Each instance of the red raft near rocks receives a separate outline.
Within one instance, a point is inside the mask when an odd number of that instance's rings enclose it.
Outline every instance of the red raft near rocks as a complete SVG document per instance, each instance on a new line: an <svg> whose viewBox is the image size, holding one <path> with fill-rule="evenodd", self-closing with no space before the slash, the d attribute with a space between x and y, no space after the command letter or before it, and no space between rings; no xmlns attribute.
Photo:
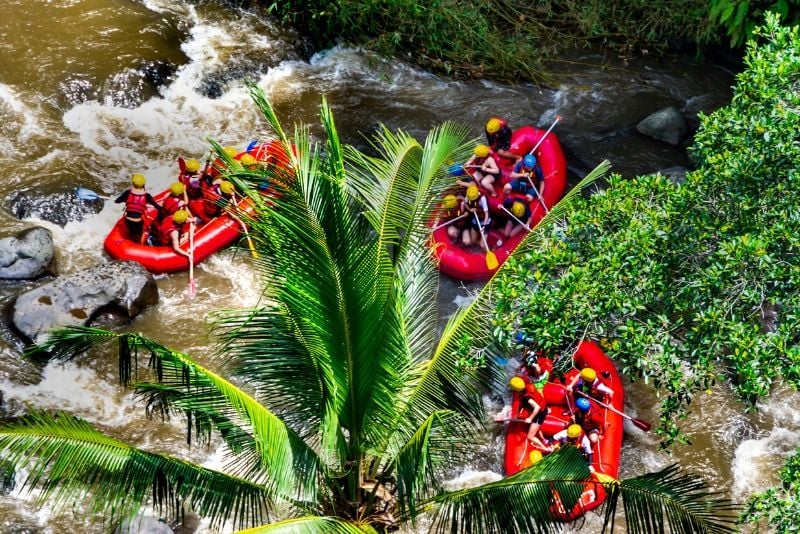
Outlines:
<svg viewBox="0 0 800 534"><path fill-rule="evenodd" d="M551 132L545 136L546 131L530 126L523 126L513 132L510 151L521 156L527 155L537 144L544 137L534 154L543 173L545 186L542 201L536 198L527 205L532 213L531 228L535 226L562 197L566 188L567 174L567 165L560 143L555 134ZM453 243L447 233L447 227L441 227L433 231L432 246L441 271L454 278L461 280L488 280L497 269L488 269L486 258L486 253L480 246L468 249L457 243ZM491 197L484 189L480 190L487 198L492 216L507 219L507 215L501 208L505 198L502 192L503 186L511 181L509 176L514 164L513 160L494 155L501 172L501 179L495 184L499 197ZM491 229L486 236L487 243L497 257L499 268L527 234L526 230L507 239L498 229ZM515 193L510 193L514 198L519 196Z"/></svg>
<svg viewBox="0 0 800 534"><path fill-rule="evenodd" d="M129 236L123 215L114 226L104 241L104 248L112 258L119 260L136 261L152 273L175 273L189 270L189 261L187 257L176 253L170 246L154 246L132 241ZM196 228L194 235L194 263L199 263L218 251L226 247L241 237L243 229L241 223L223 211L223 214ZM250 154L259 162L278 165L284 168L288 165L288 160L279 142L270 141L266 143L256 145L237 155L235 159L240 160L244 154ZM238 197L237 207L239 212L252 213L252 202L248 197ZM148 205L145 217L146 227L157 218L156 208ZM159 204L171 193L168 189L153 196ZM180 247L188 252L189 243L185 243Z"/></svg>
<svg viewBox="0 0 800 534"><path fill-rule="evenodd" d="M577 409L564 386L584 368L589 367L595 370L598 378L613 391L613 399L606 403L622 413L624 405L624 389L620 378L613 363L594 341L582 341L573 357L574 368L565 375L564 381L552 380L546 383L543 390L549 412L541 428L546 438L552 441L552 436L571 425L570 415ZM561 520L570 521L601 505L607 494L599 479L605 477L617 478L618 474L623 433L623 420L620 415L591 401L592 416L600 428L599 440L592 447L592 466L595 472L585 486L581 498L571 510L565 510L554 494L554 514ZM512 401L512 420L508 423L504 464L505 474L510 476L532 465L531 452L536 450L527 438L528 426L524 421L527 412L520 413L520 394L515 392ZM539 362L544 370L552 370L552 361L540 357Z"/></svg>

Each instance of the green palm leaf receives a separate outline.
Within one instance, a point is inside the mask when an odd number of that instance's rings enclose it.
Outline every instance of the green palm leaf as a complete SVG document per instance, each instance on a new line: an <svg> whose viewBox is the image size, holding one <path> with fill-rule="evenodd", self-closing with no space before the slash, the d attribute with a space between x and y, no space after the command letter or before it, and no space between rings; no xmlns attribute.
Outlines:
<svg viewBox="0 0 800 534"><path fill-rule="evenodd" d="M736 512L737 508L730 500L721 498L719 493L708 491L707 485L696 476L681 473L677 465L672 465L660 471L608 485L609 495L605 517L606 525L610 525L610 531L614 530L614 513L617 499L622 496L627 530L631 534L670 533L722 533L729 532L734 528L737 516Z"/></svg>
<svg viewBox="0 0 800 534"><path fill-rule="evenodd" d="M302 517L280 521L246 530L240 531L236 534L277 534L281 533L302 534L377 534L377 531L368 524L358 524L340 519L336 517Z"/></svg>
<svg viewBox="0 0 800 534"><path fill-rule="evenodd" d="M571 510L578 499L590 474L584 458L576 447L566 446L551 454L530 468L499 481L463 490L445 493L432 499L428 504L436 504L432 530L436 532L499 533L528 532L550 533L562 530L553 511L553 493L557 492L566 510Z"/></svg>
<svg viewBox="0 0 800 534"><path fill-rule="evenodd" d="M59 506L84 501L92 512L99 512L112 521L133 515L140 506L149 502L159 509L177 515L186 501L192 508L218 525L232 518L240 525L263 522L271 500L270 493L266 487L173 458L141 451L99 432L86 422L68 415L52 416L38 413L0 428L0 454L14 464L26 466L29 473L23 484L30 491L41 486L41 497Z"/></svg>

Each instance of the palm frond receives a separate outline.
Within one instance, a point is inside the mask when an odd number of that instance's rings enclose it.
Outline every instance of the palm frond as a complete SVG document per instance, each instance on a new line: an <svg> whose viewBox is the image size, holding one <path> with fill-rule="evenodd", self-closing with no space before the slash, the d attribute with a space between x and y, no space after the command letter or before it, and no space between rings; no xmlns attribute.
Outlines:
<svg viewBox="0 0 800 534"><path fill-rule="evenodd" d="M335 517L321 517L305 517L289 519L241 531L236 534L278 534L283 533L302 534L377 534L376 530L368 524L360 524L351 522Z"/></svg>
<svg viewBox="0 0 800 534"><path fill-rule="evenodd" d="M396 451L390 451L389 456L393 458L398 491L397 498L401 513L413 518L418 514L417 505L420 498L440 491L439 472L443 466L456 464L463 458L467 444L471 443L472 431L459 414L448 411L437 411L430 415L405 443Z"/></svg>
<svg viewBox="0 0 800 534"><path fill-rule="evenodd" d="M149 503L160 509L177 516L184 503L189 503L195 511L219 525L233 518L239 526L263 522L272 503L272 496L268 488L242 479L207 469L167 456L141 451L101 433L84 421L68 415L50 415L35 412L18 422L0 426L0 454L18 469L23 468L29 472L22 486L30 491L42 488L40 498L60 506L84 501L93 513L100 513L112 521L133 515L142 505Z"/></svg>
<svg viewBox="0 0 800 534"><path fill-rule="evenodd" d="M709 491L705 482L695 475L682 473L677 465L672 465L660 471L608 485L609 494L605 518L606 526L610 525L610 532L614 529L614 512L618 498L622 497L627 527L627 531L632 534L646 534L658 532L683 533L726 533L734 531L739 508L729 500L721 497L721 493Z"/></svg>
<svg viewBox="0 0 800 534"><path fill-rule="evenodd" d="M526 533L530 532L547 533L559 531L562 527L557 522L557 516L554 512L554 494L558 495L565 509L570 511L580 497L590 473L582 455L576 447L566 446L549 455L531 467L505 479L476 487L442 494L427 503L435 504L432 530L436 532L495 533Z"/></svg>

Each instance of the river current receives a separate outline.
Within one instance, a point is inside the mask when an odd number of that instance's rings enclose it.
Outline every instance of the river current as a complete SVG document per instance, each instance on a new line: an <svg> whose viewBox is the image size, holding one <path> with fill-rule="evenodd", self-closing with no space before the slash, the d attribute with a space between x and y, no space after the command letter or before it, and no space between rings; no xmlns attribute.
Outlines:
<svg viewBox="0 0 800 534"><path fill-rule="evenodd" d="M727 67L682 56L627 58L585 51L564 57L552 86L506 85L485 81L455 81L351 48L336 48L310 56L297 36L270 23L265 16L204 2L153 0L6 0L0 25L0 219L6 236L36 224L52 230L57 248L56 272L69 273L107 260L101 242L121 211L114 203L60 226L34 208L17 217L20 198L68 198L77 185L110 195L124 190L132 173L145 173L150 191L159 191L175 179L177 156L202 158L210 138L242 148L251 140L266 137L265 125L248 96L242 80L253 79L268 93L285 125L300 121L316 125L321 94L331 103L343 141L358 145L381 123L421 138L431 127L451 118L471 125L477 138L488 115L501 114L513 125L549 123L557 113L565 117L556 132L567 150L571 171L579 176L607 157L623 176L690 164L683 150L640 136L633 126L646 115L671 104L681 109L699 101L707 108L723 105L729 98L734 73ZM786 454L800 444L800 414L779 408L787 401L798 401L798 395L781 390L749 414L724 385L697 398L684 426L693 444L675 447L670 455L659 450L657 440L632 426L626 428L622 476L637 475L675 462L704 475L712 486L739 501L777 481L776 471ZM118 386L115 355L42 365L21 359L22 344L5 326L0 331L0 386L6 411L27 407L72 412L119 438L154 451L170 453L212 466L219 464L219 447L186 446L183 423L146 420L143 408ZM158 276L160 302L133 321L131 328L206 361L210 345L205 319L213 310L253 305L258 298L256 276L245 255L228 249L198 267L198 298L187 301L185 275ZM12 494L0 497L0 532L103 532L100 521L86 525L82 515L35 504L35 496L19 492L23 471ZM502 433L489 425L482 448L454 474L451 485L472 485L501 476ZM648 385L636 383L627 390L629 413L654 422L658 396ZM443 278L439 301L443 316L468 300L471 287ZM6 306L21 292L37 283L0 283L0 302ZM598 522L592 516L576 528L592 533Z"/></svg>

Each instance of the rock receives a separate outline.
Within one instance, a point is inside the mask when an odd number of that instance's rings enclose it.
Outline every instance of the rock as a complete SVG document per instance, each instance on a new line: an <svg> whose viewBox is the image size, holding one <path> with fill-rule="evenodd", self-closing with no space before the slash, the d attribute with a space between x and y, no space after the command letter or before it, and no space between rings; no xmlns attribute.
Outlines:
<svg viewBox="0 0 800 534"><path fill-rule="evenodd" d="M0 239L0 279L33 279L48 271L54 257L54 246L51 231L41 227L35 227L24 230L16 235Z"/></svg>
<svg viewBox="0 0 800 534"><path fill-rule="evenodd" d="M636 128L641 133L657 140L666 142L674 146L678 146L688 133L688 125L686 119L678 109L672 106L668 106L650 115L637 124Z"/></svg>
<svg viewBox="0 0 800 534"><path fill-rule="evenodd" d="M46 333L54 328L89 324L100 313L106 311L123 314L128 318L133 318L146 306L156 303L158 299L157 287L151 274L136 262L108 262L65 277L59 277L54 281L20 295L15 302L12 321L15 328L30 341L41 342Z"/></svg>
<svg viewBox="0 0 800 534"><path fill-rule="evenodd" d="M688 126L693 130L697 130L700 124L699 113L701 112L707 115L726 103L716 101L711 94L703 94L705 95L694 96L688 99L685 104L682 111L687 120Z"/></svg>
<svg viewBox="0 0 800 534"><path fill-rule="evenodd" d="M155 518L141 515L138 515L132 518L126 519L114 530L114 534L173 534L173 530L165 523Z"/></svg>
<svg viewBox="0 0 800 534"><path fill-rule="evenodd" d="M681 166L673 166L665 169L661 169L657 172L663 176L668 178L672 183L676 184L680 184L686 181L686 177L687 169Z"/></svg>
<svg viewBox="0 0 800 534"><path fill-rule="evenodd" d="M9 211L20 219L35 217L62 226L71 221L82 221L86 216L97 213L101 210L103 205L103 201L86 201L78 199L73 191L65 191L54 194L47 194L39 193L29 190L21 190L9 198Z"/></svg>

